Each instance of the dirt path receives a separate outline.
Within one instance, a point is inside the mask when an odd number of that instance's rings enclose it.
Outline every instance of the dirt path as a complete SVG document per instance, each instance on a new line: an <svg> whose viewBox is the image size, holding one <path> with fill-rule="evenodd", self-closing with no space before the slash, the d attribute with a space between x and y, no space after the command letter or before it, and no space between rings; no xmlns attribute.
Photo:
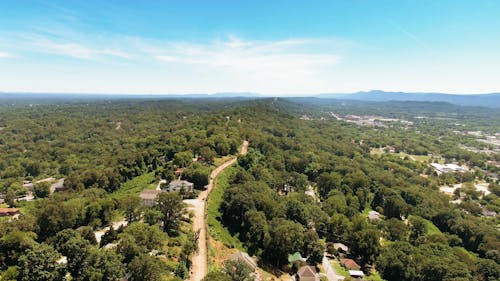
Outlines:
<svg viewBox="0 0 500 281"><path fill-rule="evenodd" d="M200 231L198 242L198 253L195 254L192 259L192 263L190 281L201 281L207 273L208 266L207 263L208 258L207 253L207 223L205 209L206 211L206 200L214 185L215 178L225 169L236 162L237 157L227 161L213 170L210 176L210 180L205 191L200 193L197 199L185 200L184 202L191 206L190 208L194 213L193 227L195 231ZM239 154L244 155L248 152L248 141L244 141Z"/></svg>
<svg viewBox="0 0 500 281"><path fill-rule="evenodd" d="M339 281L344 280L344 277L336 273L335 269L331 266L330 261L326 256L325 254L322 261L322 263L326 273L325 275L329 281Z"/></svg>

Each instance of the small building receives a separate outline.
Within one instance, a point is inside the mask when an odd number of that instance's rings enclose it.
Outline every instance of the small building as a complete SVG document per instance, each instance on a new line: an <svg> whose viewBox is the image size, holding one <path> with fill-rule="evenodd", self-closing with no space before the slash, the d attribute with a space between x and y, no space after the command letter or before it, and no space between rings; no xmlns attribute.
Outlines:
<svg viewBox="0 0 500 281"><path fill-rule="evenodd" d="M4 217L8 216L13 217L20 215L20 210L17 208L0 208L0 217Z"/></svg>
<svg viewBox="0 0 500 281"><path fill-rule="evenodd" d="M357 264L354 260L350 259L341 259L340 261L341 263L346 269L351 270L360 270L361 268L361 266Z"/></svg>
<svg viewBox="0 0 500 281"><path fill-rule="evenodd" d="M320 279L318 274L316 270L313 266L304 266L300 268L297 273L297 281L319 281Z"/></svg>
<svg viewBox="0 0 500 281"><path fill-rule="evenodd" d="M143 203L144 206L151 207L155 205L157 196L162 192L161 190L151 189L146 189L141 192L140 197L142 199Z"/></svg>
<svg viewBox="0 0 500 281"><path fill-rule="evenodd" d="M288 257L288 262L290 263L301 262L305 262L308 260L305 258L303 258L300 252L296 252L293 254L289 254Z"/></svg>
<svg viewBox="0 0 500 281"><path fill-rule="evenodd" d="M438 175L443 174L441 173L456 172L467 172L469 169L465 166L460 166L456 164L447 164L431 163L430 165L435 169Z"/></svg>
<svg viewBox="0 0 500 281"><path fill-rule="evenodd" d="M174 180L169 184L168 189L169 192L179 191L183 188L185 192L193 192L194 190L194 184L188 181L184 180Z"/></svg>
<svg viewBox="0 0 500 281"><path fill-rule="evenodd" d="M255 270L257 268L257 264L248 254L244 252L239 251L230 255L230 259L234 261L239 261L245 264L251 268L253 270Z"/></svg>
<svg viewBox="0 0 500 281"><path fill-rule="evenodd" d="M368 212L368 218L370 221L374 221L382 219L381 218L381 214L379 212L375 211L374 212L373 210Z"/></svg>
<svg viewBox="0 0 500 281"><path fill-rule="evenodd" d="M363 271L359 270L350 270L348 271L350 276L354 278L363 278L364 276L364 275Z"/></svg>
<svg viewBox="0 0 500 281"><path fill-rule="evenodd" d="M22 187L26 188L29 191L33 191L34 188L34 184L30 181L23 181Z"/></svg>
<svg viewBox="0 0 500 281"><path fill-rule="evenodd" d="M63 178L61 179L60 179L56 182L51 185L50 188L51 193L56 192L65 191L67 189L64 185L64 183L65 179Z"/></svg>

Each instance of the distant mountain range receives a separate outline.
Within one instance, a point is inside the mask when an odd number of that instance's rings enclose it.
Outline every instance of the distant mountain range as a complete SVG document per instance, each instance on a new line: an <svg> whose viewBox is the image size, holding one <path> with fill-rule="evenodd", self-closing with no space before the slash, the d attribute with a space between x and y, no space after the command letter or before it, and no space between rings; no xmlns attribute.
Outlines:
<svg viewBox="0 0 500 281"><path fill-rule="evenodd" d="M382 102L387 101L412 101L435 102L446 102L459 105L470 106L499 107L500 109L500 93L482 94L468 94L462 95L454 94L432 93L417 93L395 92L389 92L374 90L375 91L363 92L359 92L351 94L320 94L315 97L322 98L368 101Z"/></svg>
<svg viewBox="0 0 500 281"><path fill-rule="evenodd" d="M500 108L500 93L482 94L465 94L461 95L455 94L431 93L417 93L395 92L388 92L375 90L373 91L352 93L348 94L332 93L328 93L316 95L310 95L306 94L300 95L293 95L293 97L313 97L323 99L330 99L377 102L396 101L444 102L458 105L469 106L479 106L496 108ZM8 93L0 92L0 102L10 102L18 100L26 101L55 100L70 100L74 101L95 100L132 99L160 99L173 98L178 99L201 98L234 98L253 99L269 97L269 96L248 92L231 92L207 94L185 94L143 95L137 94L133 95L113 94L67 94L59 93L55 94L49 93ZM285 95L279 95L282 97L288 97Z"/></svg>

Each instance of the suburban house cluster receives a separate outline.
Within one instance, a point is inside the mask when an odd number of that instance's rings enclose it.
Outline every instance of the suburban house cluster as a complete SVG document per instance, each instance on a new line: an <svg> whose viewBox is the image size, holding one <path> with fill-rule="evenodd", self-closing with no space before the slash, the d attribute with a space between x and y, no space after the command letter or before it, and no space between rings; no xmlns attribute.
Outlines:
<svg viewBox="0 0 500 281"><path fill-rule="evenodd" d="M160 181L156 189L146 189L141 192L140 197L142 200L144 206L150 207L155 205L156 199L159 194L163 192L178 192L182 191L187 192L194 192L194 184L188 181L178 179L173 181L166 185L166 180L160 180Z"/></svg>

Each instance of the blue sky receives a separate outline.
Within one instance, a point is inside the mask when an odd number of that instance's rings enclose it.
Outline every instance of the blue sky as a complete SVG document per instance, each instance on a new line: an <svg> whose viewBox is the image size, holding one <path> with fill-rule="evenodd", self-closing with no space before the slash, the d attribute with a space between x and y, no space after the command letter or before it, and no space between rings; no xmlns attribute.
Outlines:
<svg viewBox="0 0 500 281"><path fill-rule="evenodd" d="M157 94L180 93L247 92L278 95L287 94L341 93L375 89L394 91L444 92L451 93L500 92L500 0L416 0L370 1L366 0L324 1L127 1L98 1L0 0L0 91L87 93L136 93Z"/></svg>

